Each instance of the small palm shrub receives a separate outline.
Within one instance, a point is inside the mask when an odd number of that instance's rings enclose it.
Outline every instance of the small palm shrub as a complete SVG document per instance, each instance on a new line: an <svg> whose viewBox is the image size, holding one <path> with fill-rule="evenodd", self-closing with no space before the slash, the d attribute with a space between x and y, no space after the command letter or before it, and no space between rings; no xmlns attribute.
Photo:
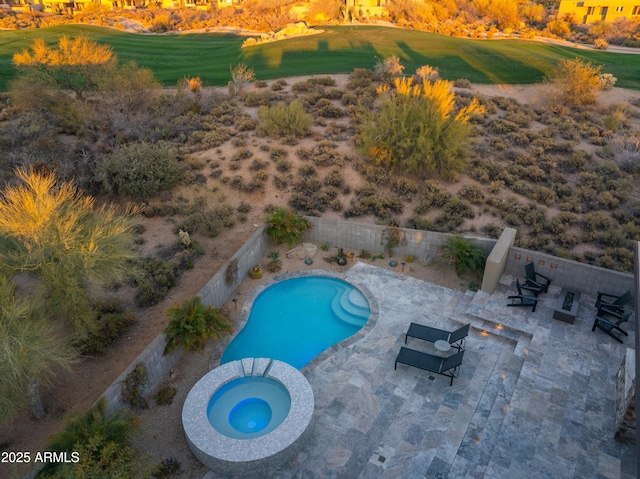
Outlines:
<svg viewBox="0 0 640 479"><path fill-rule="evenodd" d="M468 271L477 275L481 274L484 268L486 256L484 251L479 247L473 244L470 240L460 236L454 236L448 238L445 243L440 247L443 259L454 266L456 273L460 277Z"/></svg>
<svg viewBox="0 0 640 479"><path fill-rule="evenodd" d="M303 240L305 232L311 229L311 223L303 217L296 214L290 210L283 208L277 208L267 216L265 221L267 225L265 229L265 234L277 244L281 244L285 243L290 247L301 242Z"/></svg>
<svg viewBox="0 0 640 479"><path fill-rule="evenodd" d="M232 332L233 328L227 315L220 309L202 304L200 297L196 296L189 300L185 300L181 305L172 306L167 312L170 320L164 331L167 341L163 354L167 354L181 346L185 352L198 350L202 349L209 338L219 339L224 332Z"/></svg>
<svg viewBox="0 0 640 479"><path fill-rule="evenodd" d="M274 107L261 106L258 111L258 115L262 122L260 127L262 132L269 136L277 138L290 137L303 137L308 135L311 131L312 117L306 112L302 103L298 100L294 100L289 104L282 102L277 103Z"/></svg>

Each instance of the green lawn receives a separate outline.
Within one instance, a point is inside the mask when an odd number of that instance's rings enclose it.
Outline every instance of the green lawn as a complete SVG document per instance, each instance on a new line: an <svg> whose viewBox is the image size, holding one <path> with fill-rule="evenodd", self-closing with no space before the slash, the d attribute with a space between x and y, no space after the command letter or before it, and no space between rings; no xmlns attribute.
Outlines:
<svg viewBox="0 0 640 479"><path fill-rule="evenodd" d="M397 54L410 75L418 67L426 64L439 67L441 77L452 80L466 78L475 83L506 83L517 84L536 83L542 81L560 59L579 57L603 66L603 71L611 73L618 78L617 86L640 90L640 56L581 50L517 40L471 40L391 28L366 26L348 27L327 27L324 33L261 45L245 49L239 48L244 38L226 34L137 35L99 27L79 25L67 25L40 29L0 32L0 90L7 90L9 80L16 74L10 58L17 51L30 45L33 39L43 37L52 44L63 34L74 36L85 34L99 42L110 44L121 61L135 60L138 64L152 68L157 79L167 86L173 86L181 78L188 76L200 76L206 85L224 85L230 79L229 66L244 62L253 67L259 80L309 74L349 73L355 68L372 68L376 60Z"/></svg>

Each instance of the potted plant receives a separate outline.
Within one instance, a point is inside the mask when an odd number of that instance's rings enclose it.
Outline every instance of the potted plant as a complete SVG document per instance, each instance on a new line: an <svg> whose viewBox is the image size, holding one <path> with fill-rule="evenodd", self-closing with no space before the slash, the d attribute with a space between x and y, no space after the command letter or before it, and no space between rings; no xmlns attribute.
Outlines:
<svg viewBox="0 0 640 479"><path fill-rule="evenodd" d="M341 247L336 255L336 263L341 266L343 266L347 264L347 256L344 252L342 248Z"/></svg>
<svg viewBox="0 0 640 479"><path fill-rule="evenodd" d="M258 279L262 278L263 275L263 271L260 265L257 265L249 271L249 274L250 278L254 279Z"/></svg>

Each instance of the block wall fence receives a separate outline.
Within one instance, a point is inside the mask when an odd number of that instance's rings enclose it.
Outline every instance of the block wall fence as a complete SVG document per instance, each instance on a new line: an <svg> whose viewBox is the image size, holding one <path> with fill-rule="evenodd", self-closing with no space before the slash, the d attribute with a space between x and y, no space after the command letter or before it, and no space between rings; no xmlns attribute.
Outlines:
<svg viewBox="0 0 640 479"><path fill-rule="evenodd" d="M511 247L504 272L516 276L524 276L524 262L534 261L537 271L553 278L553 284L593 295L597 291L603 291L617 293L634 287L634 277L630 274L621 273L519 248ZM213 276L210 281L198 292L204 303L220 307L225 303L253 267L261 261L271 244L265 234L263 224ZM314 227L306 234L305 241L325 242L333 246L357 250L365 249L373 254L385 252L382 236L385 226L333 219L309 217ZM166 342L165 337L161 332L104 393L109 413L126 406L121 400L121 383L139 362L146 367L148 380L143 393L150 394L169 373L182 355L180 348L167 356L162 355ZM426 264L440 256L439 248L451 234L407 229L402 229L405 239L394 251L395 258L410 255ZM498 239L468 237L489 255ZM237 267L236 281L229 285L226 280L227 269L235 263Z"/></svg>
<svg viewBox="0 0 640 479"><path fill-rule="evenodd" d="M219 307L223 305L252 269L264 255L269 244L269 240L264 233L264 225L262 225L212 277L209 281L198 293L204 303ZM178 349L167 355L163 355L166 339L163 332L155 338L109 387L102 395L107 401L107 410L109 414L128 406L122 402L121 393L121 384L132 370L140 363L144 365L147 371L147 382L143 390L143 395L147 395L154 391L160 383L175 366L182 355L182 350ZM234 275L236 279L232 284L227 284L226 277L229 266L235 271Z"/></svg>

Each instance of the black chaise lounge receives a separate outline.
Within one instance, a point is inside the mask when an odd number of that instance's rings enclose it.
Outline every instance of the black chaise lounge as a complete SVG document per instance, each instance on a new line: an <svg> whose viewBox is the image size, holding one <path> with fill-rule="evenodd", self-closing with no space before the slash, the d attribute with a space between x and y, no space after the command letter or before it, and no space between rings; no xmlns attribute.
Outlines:
<svg viewBox="0 0 640 479"><path fill-rule="evenodd" d="M465 351L461 350L453 355L446 358L429 354L403 347L401 347L394 364L394 369L396 369L398 363L404 364L425 370L451 378L450 385L451 386L454 378L458 377L458 373L463 357Z"/></svg>
<svg viewBox="0 0 640 479"><path fill-rule="evenodd" d="M516 286L518 293L517 295L508 296L508 299L511 299L511 303L507 304L507 306L518 307L531 307L533 312L535 312L538 300L536 296L526 295L522 293L523 287L516 278Z"/></svg>
<svg viewBox="0 0 640 479"><path fill-rule="evenodd" d="M551 283L552 280L546 276L536 272L534 264L530 262L525 264L525 276L527 285L539 289L543 293L547 293L548 287Z"/></svg>
<svg viewBox="0 0 640 479"><path fill-rule="evenodd" d="M597 328L603 331L617 341L621 343L623 342L621 338L622 335L628 336L628 333L619 326L626 321L632 313L628 313L622 317L614 322L606 318L600 316L596 316L592 329L593 332Z"/></svg>
<svg viewBox="0 0 640 479"><path fill-rule="evenodd" d="M632 300L631 291L628 291L620 296L613 295L599 292L595 306L598 310L598 313L602 312L613 315L619 318L625 313L624 306Z"/></svg>
<svg viewBox="0 0 640 479"><path fill-rule="evenodd" d="M411 323L409 328L405 336L405 344L407 344L407 338L412 337L431 342L435 342L439 340L443 340L449 342L451 345L459 350L463 349L469 332L470 323L452 332L431 327L415 323Z"/></svg>

